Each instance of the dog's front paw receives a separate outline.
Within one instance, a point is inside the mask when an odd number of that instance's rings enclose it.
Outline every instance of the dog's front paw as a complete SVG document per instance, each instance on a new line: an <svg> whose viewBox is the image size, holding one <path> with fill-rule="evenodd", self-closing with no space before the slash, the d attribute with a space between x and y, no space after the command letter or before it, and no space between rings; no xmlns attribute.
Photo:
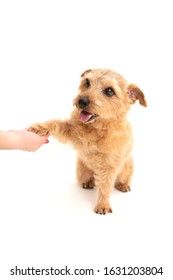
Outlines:
<svg viewBox="0 0 173 280"><path fill-rule="evenodd" d="M41 136L44 136L49 134L49 131L41 125L39 124L35 124L31 126L27 129L27 130L31 132L35 133Z"/></svg>
<svg viewBox="0 0 173 280"><path fill-rule="evenodd" d="M96 205L94 212L95 210L95 213L99 214L104 215L108 213L112 213L112 209L109 204L99 203L101 204L97 204L97 207Z"/></svg>

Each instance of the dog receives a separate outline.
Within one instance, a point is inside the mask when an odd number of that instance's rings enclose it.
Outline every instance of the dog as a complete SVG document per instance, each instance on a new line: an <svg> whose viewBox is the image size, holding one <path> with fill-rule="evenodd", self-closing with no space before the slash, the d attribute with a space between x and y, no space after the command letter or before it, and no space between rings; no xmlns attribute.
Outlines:
<svg viewBox="0 0 173 280"><path fill-rule="evenodd" d="M78 93L73 102L74 108L70 118L66 120L51 120L41 123L33 124L28 130L43 136L47 134L54 137L62 143L71 143L73 147L77 150L77 158L76 173L78 182L83 188L88 189L97 188L98 192L97 202L94 211L99 214L105 214L113 212L109 200L111 191L113 187L123 192L130 191L131 178L133 173L133 160L131 154L133 146L133 136L130 124L127 119L127 114L131 106L138 100L141 106L147 107L147 103L144 95L140 88L134 84L130 84L118 73L109 69L88 69L81 76L81 80Z"/></svg>

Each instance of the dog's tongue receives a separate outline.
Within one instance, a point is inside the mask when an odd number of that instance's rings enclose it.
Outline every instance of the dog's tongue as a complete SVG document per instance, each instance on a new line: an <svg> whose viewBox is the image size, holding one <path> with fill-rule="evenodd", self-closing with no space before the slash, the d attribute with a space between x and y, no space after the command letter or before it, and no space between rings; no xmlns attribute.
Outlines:
<svg viewBox="0 0 173 280"><path fill-rule="evenodd" d="M80 121L83 121L81 122L86 123L91 117L93 115L85 111L81 111L80 116L79 115Z"/></svg>

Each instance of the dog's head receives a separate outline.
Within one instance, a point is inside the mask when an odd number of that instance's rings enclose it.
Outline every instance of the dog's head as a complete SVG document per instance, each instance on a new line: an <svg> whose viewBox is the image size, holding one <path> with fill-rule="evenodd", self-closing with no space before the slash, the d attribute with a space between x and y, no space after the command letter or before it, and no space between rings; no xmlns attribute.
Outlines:
<svg viewBox="0 0 173 280"><path fill-rule="evenodd" d="M89 123L93 122L99 118L108 119L118 119L122 117L127 113L130 108L130 105L135 103L138 99L141 105L146 107L147 105L143 92L134 84L130 84L119 74L111 70L105 69L94 69L92 70L86 70L81 76L81 82L79 88L79 92L78 96L74 100L74 105L78 108L79 112L79 119L84 123Z"/></svg>

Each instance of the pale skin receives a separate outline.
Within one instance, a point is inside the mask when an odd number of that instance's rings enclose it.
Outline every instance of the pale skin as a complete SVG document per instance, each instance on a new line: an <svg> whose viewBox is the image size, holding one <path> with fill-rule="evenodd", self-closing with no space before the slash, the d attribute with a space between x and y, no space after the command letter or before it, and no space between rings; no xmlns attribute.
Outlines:
<svg viewBox="0 0 173 280"><path fill-rule="evenodd" d="M49 142L48 137L48 135L44 136L40 136L25 129L23 130L12 130L4 131L0 130L0 150L21 150L26 151L33 152L39 149L42 145L47 143Z"/></svg>

